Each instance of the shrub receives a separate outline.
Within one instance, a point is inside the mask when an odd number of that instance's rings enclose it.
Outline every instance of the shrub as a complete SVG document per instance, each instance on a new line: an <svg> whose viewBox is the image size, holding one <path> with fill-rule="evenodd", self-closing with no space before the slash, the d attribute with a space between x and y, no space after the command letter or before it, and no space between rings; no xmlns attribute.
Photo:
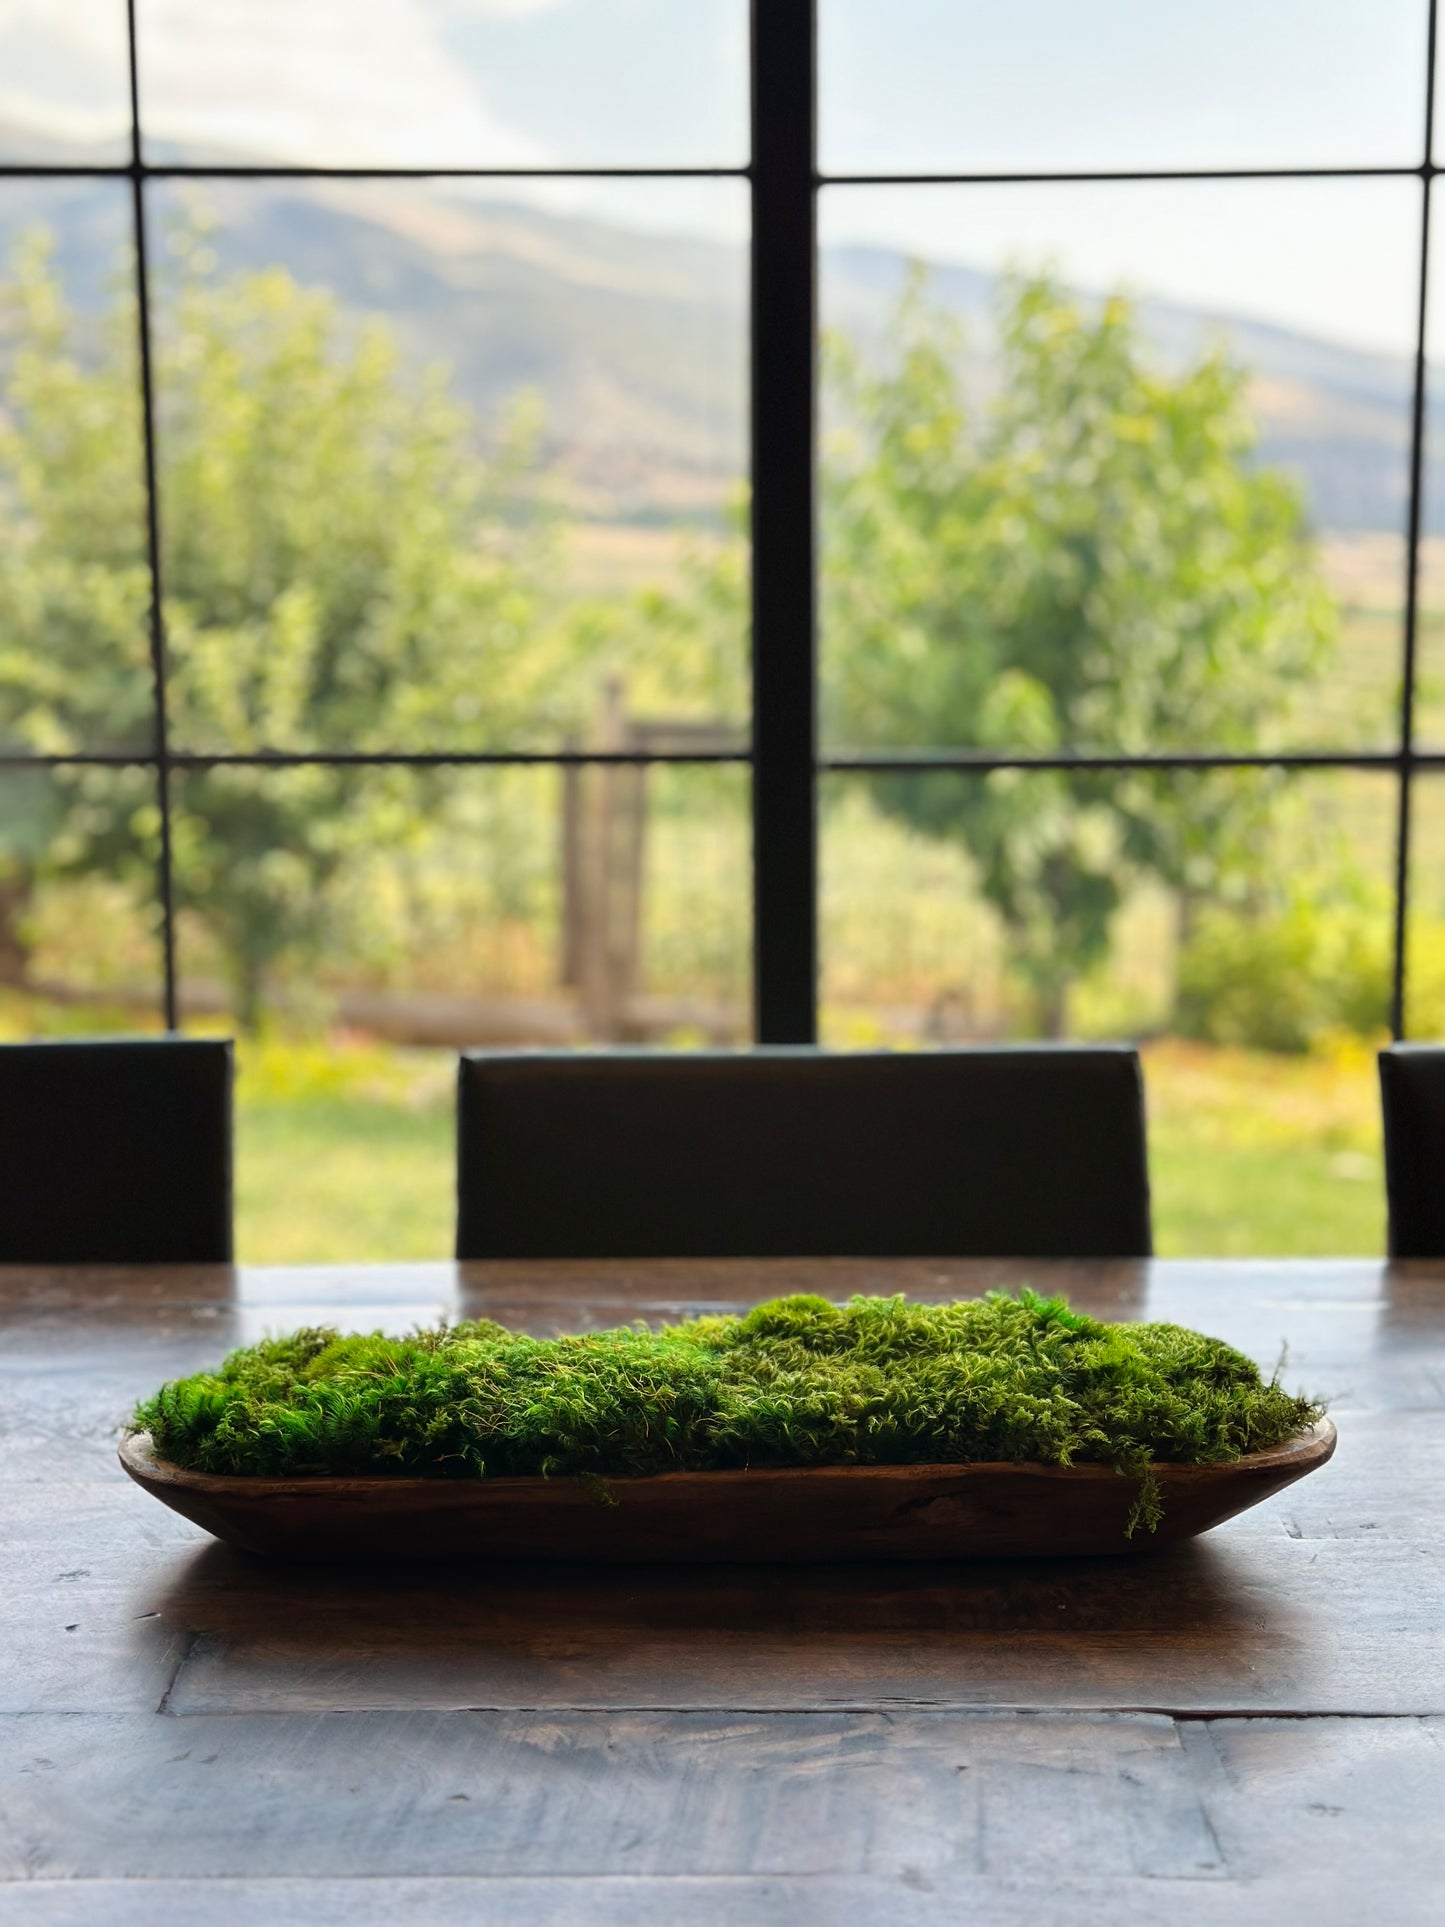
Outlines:
<svg viewBox="0 0 1445 1927"><path fill-rule="evenodd" d="M1388 1018L1390 978L1388 915L1350 906L1322 909L1311 903L1298 903L1281 912L1262 914L1212 908L1204 910L1180 955L1174 1025L1179 1034L1215 1043L1290 1052L1307 1051L1323 1034L1344 1029L1368 1037L1383 1028Z"/></svg>

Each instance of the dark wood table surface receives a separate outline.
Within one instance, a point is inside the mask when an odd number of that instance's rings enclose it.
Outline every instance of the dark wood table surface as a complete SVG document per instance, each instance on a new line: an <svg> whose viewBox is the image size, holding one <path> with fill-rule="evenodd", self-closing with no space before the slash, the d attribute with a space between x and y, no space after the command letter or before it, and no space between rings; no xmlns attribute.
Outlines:
<svg viewBox="0 0 1445 1927"><path fill-rule="evenodd" d="M1349 1261L1108 1264L903 1263L391 1266L318 1269L0 1270L0 1916L6 1923L492 1923L855 1923L1438 1922L1445 1920L1445 1268ZM507 1570L346 1575L272 1569L220 1547L128 1483L115 1462L116 1427L137 1396L266 1332L306 1322L401 1330L444 1309L544 1332L740 1306L787 1289L896 1290L942 1299L1025 1279L1107 1317L1176 1319L1230 1340L1329 1401L1341 1435L1335 1461L1302 1484L1190 1546L1133 1560L912 1567Z"/></svg>

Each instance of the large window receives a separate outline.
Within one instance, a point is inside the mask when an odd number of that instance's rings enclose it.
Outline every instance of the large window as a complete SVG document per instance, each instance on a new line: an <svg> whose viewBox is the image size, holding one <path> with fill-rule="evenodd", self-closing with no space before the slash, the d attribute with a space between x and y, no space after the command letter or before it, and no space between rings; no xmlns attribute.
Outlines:
<svg viewBox="0 0 1445 1927"><path fill-rule="evenodd" d="M74 0L0 0L0 1023L8 1033L142 1022L241 1031L240 1249L254 1258L439 1255L447 1243L448 1048L491 1041L939 1043L1014 1036L1136 1035L1145 1041L1160 1248L1186 1251L1379 1249L1383 1228L1371 1052L1383 1035L1445 1032L1445 891L1433 791L1445 768L1445 472L1427 385L1435 8L1425 0L1115 0L950 1L650 0Z"/></svg>

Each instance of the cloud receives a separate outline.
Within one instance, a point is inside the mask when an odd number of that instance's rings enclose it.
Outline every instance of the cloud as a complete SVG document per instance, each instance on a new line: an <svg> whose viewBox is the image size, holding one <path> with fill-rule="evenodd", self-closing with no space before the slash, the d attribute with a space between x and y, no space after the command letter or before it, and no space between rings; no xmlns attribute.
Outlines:
<svg viewBox="0 0 1445 1927"><path fill-rule="evenodd" d="M462 19L474 17L501 17L527 15L553 10L566 0L436 0L438 9L451 17Z"/></svg>
<svg viewBox="0 0 1445 1927"><path fill-rule="evenodd" d="M102 142L126 134L129 127L128 53L124 9L108 0L66 0L63 7L50 0L6 0L0 15L0 121L78 143Z"/></svg>
<svg viewBox="0 0 1445 1927"><path fill-rule="evenodd" d="M296 162L344 164L534 164L547 159L533 141L497 122L482 104L475 81L444 43L445 17L458 11L452 0L208 0L141 0L143 114L159 138L209 147L237 147ZM499 11L498 0L471 0L471 12Z"/></svg>
<svg viewBox="0 0 1445 1927"><path fill-rule="evenodd" d="M166 145L302 164L363 165L537 165L551 158L536 141L502 122L485 107L475 80L446 44L447 28L465 20L544 11L559 0L139 0L142 112L147 132ZM0 115L64 138L88 138L120 131L126 103L124 34L114 31L123 11L109 0L8 0L0 27Z"/></svg>

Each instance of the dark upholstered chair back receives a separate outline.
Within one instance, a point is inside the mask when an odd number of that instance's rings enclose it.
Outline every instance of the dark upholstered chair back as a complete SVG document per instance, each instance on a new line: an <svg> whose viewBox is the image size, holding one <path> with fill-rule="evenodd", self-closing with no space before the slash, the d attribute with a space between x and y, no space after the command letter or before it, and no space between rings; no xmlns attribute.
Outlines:
<svg viewBox="0 0 1445 1927"><path fill-rule="evenodd" d="M1404 1257L1445 1257L1445 1046L1395 1045L1379 1053L1383 1115L1390 1255Z"/></svg>
<svg viewBox="0 0 1445 1927"><path fill-rule="evenodd" d="M228 1261L232 1256L231 1157L232 1052L230 1042L169 1037L0 1045L0 1261L15 1263L146 1263Z"/></svg>
<svg viewBox="0 0 1445 1927"><path fill-rule="evenodd" d="M777 1047L742 1053L474 1053L459 1065L458 1256L508 1258L774 1256L1144 1255L1151 1239L1141 1071L1132 1049L1054 1047L856 1055Z"/></svg>

